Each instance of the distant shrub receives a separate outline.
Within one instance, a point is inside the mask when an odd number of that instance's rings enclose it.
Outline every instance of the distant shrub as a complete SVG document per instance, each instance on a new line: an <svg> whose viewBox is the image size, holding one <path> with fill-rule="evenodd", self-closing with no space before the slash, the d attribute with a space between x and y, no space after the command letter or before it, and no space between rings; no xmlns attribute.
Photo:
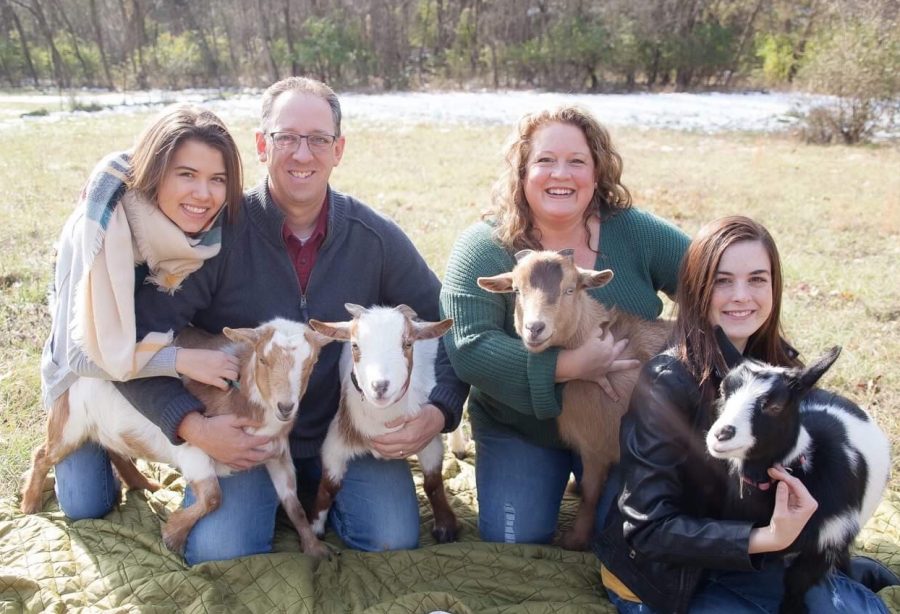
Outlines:
<svg viewBox="0 0 900 614"><path fill-rule="evenodd" d="M756 55L762 62L761 70L764 81L770 85L776 85L788 82L796 68L797 59L794 54L794 46L788 34L774 34L768 33L758 37L756 44Z"/></svg>
<svg viewBox="0 0 900 614"><path fill-rule="evenodd" d="M24 118L25 117L43 117L49 115L49 111L45 108L40 108L20 114L20 117Z"/></svg>
<svg viewBox="0 0 900 614"><path fill-rule="evenodd" d="M822 34L811 46L806 60L798 75L799 81L813 91L835 95L835 103L812 111L805 121L811 134L820 133L826 127L834 133L831 141L840 140L849 144L869 140L879 127L887 127L893 123L900 93L900 43L896 36L897 22L874 16L841 24Z"/></svg>
<svg viewBox="0 0 900 614"><path fill-rule="evenodd" d="M800 132L800 136L806 143L819 144L832 144L843 140L840 136L840 123L835 116L831 108L823 106L817 106L810 109L805 115L801 117Z"/></svg>
<svg viewBox="0 0 900 614"><path fill-rule="evenodd" d="M92 112L97 112L106 108L106 106L95 102L83 102L73 98L69 103L70 111Z"/></svg>

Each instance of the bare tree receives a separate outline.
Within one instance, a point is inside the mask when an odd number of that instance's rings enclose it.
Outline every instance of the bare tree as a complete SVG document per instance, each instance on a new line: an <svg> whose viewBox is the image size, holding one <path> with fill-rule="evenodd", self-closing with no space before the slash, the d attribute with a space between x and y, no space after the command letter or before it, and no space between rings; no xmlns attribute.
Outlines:
<svg viewBox="0 0 900 614"><path fill-rule="evenodd" d="M7 0L0 0L0 8L2 8L2 13L4 21L8 20L11 21L17 32L21 47L26 68L35 86L39 86L39 79L33 63L28 43L28 38L24 30L21 22L15 10Z"/></svg>

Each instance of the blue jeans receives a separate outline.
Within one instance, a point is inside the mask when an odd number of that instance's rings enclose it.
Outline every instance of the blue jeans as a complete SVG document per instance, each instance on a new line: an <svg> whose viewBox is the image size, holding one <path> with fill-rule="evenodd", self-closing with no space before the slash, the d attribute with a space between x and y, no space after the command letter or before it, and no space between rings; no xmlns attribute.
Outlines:
<svg viewBox="0 0 900 614"><path fill-rule="evenodd" d="M419 506L409 465L405 460L377 460L369 455L351 461L329 515L329 524L348 547L365 551L412 549L419 545ZM191 565L202 562L270 552L272 548L277 508L280 504L266 468L262 466L219 479L222 492L220 508L199 521L189 535L185 548L185 559ZM101 446L91 443L80 448L56 465L56 490L61 509L70 519L101 518L106 515L119 500L120 485L112 470L108 455ZM321 475L321 462L317 457L296 462L298 489L303 493L315 494ZM187 487L182 505L186 507L196 501L192 489Z"/></svg>
<svg viewBox="0 0 900 614"><path fill-rule="evenodd" d="M482 540L493 542L546 544L551 542L556 531L560 506L569 477L573 473L580 479L581 467L579 456L570 450L541 447L531 443L511 432L481 427L475 429L474 436L476 444L476 485L479 508L479 529ZM598 505L596 528L599 531L619 489L619 473L612 470Z"/></svg>
<svg viewBox="0 0 900 614"><path fill-rule="evenodd" d="M378 460L368 455L351 461L329 514L329 524L348 547L365 551L379 551L417 548L419 535L419 507L409 464L404 460ZM185 550L185 560L191 565L202 562L270 552L272 547L278 498L265 467L257 468L220 479L222 494L220 508L200 520L189 534ZM321 462L317 458L296 461L298 488L301 492L314 492L321 477ZM190 505L195 499L189 487L182 506Z"/></svg>
<svg viewBox="0 0 900 614"><path fill-rule="evenodd" d="M716 614L726 612L730 614L777 613L783 594L783 565L774 561L758 572L728 571L711 571L692 598L689 608L690 614ZM882 601L867 588L840 572L835 571L807 592L805 602L811 614L887 614L888 610ZM653 614L653 610L644 605L624 600L611 592L607 591L611 601L621 614Z"/></svg>
<svg viewBox="0 0 900 614"><path fill-rule="evenodd" d="M112 469L108 454L100 445L90 442L79 448L55 466L56 494L60 507L67 517L74 520L103 518L119 500L120 484Z"/></svg>

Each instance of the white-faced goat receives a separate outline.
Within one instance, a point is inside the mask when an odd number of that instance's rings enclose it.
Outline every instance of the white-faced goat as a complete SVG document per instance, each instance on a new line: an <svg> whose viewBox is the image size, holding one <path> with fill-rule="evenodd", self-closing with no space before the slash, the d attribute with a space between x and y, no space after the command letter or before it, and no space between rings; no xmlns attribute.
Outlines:
<svg viewBox="0 0 900 614"><path fill-rule="evenodd" d="M358 456L370 453L379 456L371 447L369 439L391 431L384 425L403 416L410 418L419 414L436 382L434 367L439 337L449 330L453 321L419 322L415 312L407 306L366 308L346 303L345 308L354 318L346 322L322 322L312 319L309 326L323 335L348 342L344 348L341 361L342 394L339 409L331 423L322 447L323 474L312 515L313 529L321 536L324 532L326 518L334 498L341 486L349 461ZM448 502L442 478L443 442L439 433L417 456L424 476L424 489L432 508L434 519L433 535L440 544L455 540L458 529L456 517Z"/></svg>
<svg viewBox="0 0 900 614"><path fill-rule="evenodd" d="M80 378L49 409L46 441L33 453L32 466L25 482L21 508L24 513L35 513L41 509L42 484L49 469L87 441L96 441L107 449L114 465L128 487L155 490L160 486L141 475L131 460L132 456L177 466L196 495L196 503L172 513L162 529L164 542L172 551L181 552L190 531L198 520L219 506L221 494L217 476L230 475L230 468L216 462L200 449L190 444L174 446L158 427L136 410L110 382L94 378ZM322 346L331 341L300 323L277 319L253 329L225 329L222 335L211 335L196 329L187 329L174 342L181 347L220 349L238 357L241 365L239 384L225 391L194 381L186 380L186 386L206 407L205 416L232 414L251 418L262 426L245 430L249 433L273 438L274 455L266 465L282 505L299 534L304 552L321 558L329 553L312 531L297 497L295 473L288 446L288 437L311 372Z"/></svg>
<svg viewBox="0 0 900 614"><path fill-rule="evenodd" d="M671 331L671 324L664 321L646 321L636 316L605 307L587 294L587 290L604 286L613 279L613 272L585 270L575 266L573 249L557 252L524 250L516 254L517 264L511 272L476 280L480 287L494 293L515 293L515 327L527 350L536 353L551 347L570 349L578 348L600 328L617 340L628 338L629 342L620 358L633 358L644 362L661 351ZM640 370L636 368L609 373L607 377L619 399L611 399L595 381L573 380L564 385L561 413L557 420L560 437L580 455L583 466L581 485L582 498L572 530L561 537L560 544L567 549L584 549L592 537L597 505L610 468L619 459L619 427Z"/></svg>
<svg viewBox="0 0 900 614"><path fill-rule="evenodd" d="M798 553L784 575L785 592L780 612L785 613L807 612L804 602L806 592L836 566L846 570L849 563L849 548L858 533L875 511L887 482L890 464L890 447L887 438L865 411L847 399L813 387L839 356L840 348L836 346L807 368L781 368L750 360L736 364L722 381L717 405L718 417L708 432L706 442L711 457L728 459L734 476L726 512L728 518L749 520L762 527L768 523L775 505L775 491L766 470L778 462L802 481L819 505L788 552ZM726 357L733 365L740 357Z"/></svg>

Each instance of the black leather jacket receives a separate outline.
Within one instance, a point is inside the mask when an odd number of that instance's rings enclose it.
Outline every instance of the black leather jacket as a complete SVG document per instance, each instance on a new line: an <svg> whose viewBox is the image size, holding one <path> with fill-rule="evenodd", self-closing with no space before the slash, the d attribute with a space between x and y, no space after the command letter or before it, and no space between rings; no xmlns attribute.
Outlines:
<svg viewBox="0 0 900 614"><path fill-rule="evenodd" d="M759 568L759 556L747 554L751 523L721 520L727 474L726 462L709 457L706 451L704 437L714 418L711 409L722 374L717 374L702 390L685 366L668 352L654 358L644 366L632 397L629 411L623 419L620 436L623 488L602 532L594 545L595 552L605 566L649 607L658 612L686 612L691 598L702 578L704 569L752 570Z"/></svg>

